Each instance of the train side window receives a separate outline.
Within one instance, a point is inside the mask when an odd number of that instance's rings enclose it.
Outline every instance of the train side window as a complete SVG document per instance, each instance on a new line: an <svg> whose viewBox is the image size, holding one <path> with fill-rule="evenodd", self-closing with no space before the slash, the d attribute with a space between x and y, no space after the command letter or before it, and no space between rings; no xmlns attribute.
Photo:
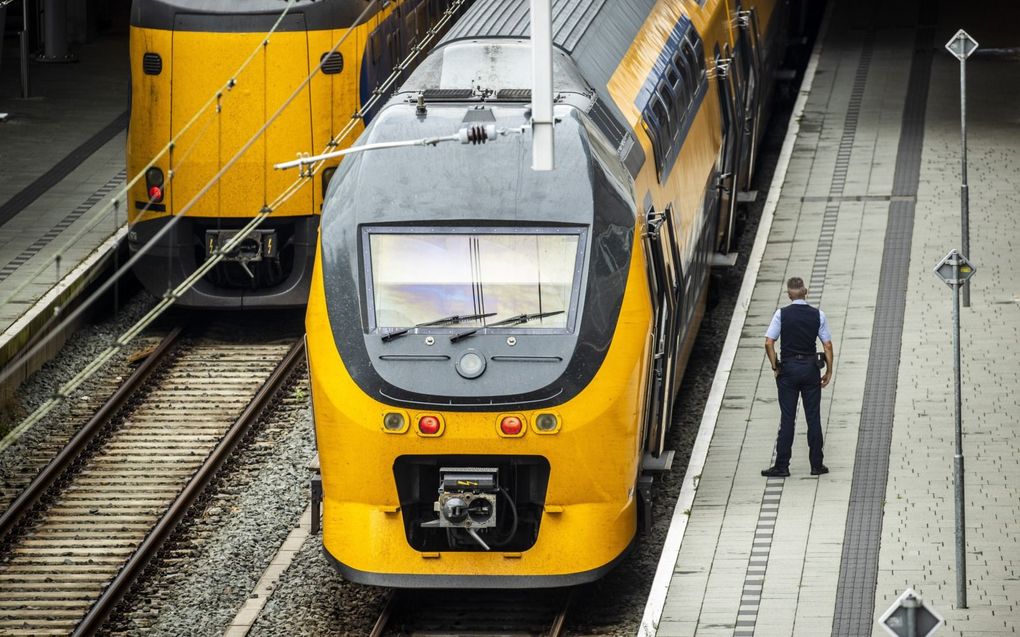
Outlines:
<svg viewBox="0 0 1020 637"><path fill-rule="evenodd" d="M692 96L696 94L699 81L698 74L700 67L698 63L696 54L693 47L686 38L681 45L681 49L685 62L686 60L689 72L685 74L685 79L687 80L688 90Z"/></svg>
<svg viewBox="0 0 1020 637"><path fill-rule="evenodd" d="M675 69L674 73L677 77L678 81L674 86L676 101L675 109L678 114L682 115L686 113L692 101L692 94L689 90L690 81L689 78L691 72L678 52L673 54L671 69ZM678 119L683 119L683 117L678 117Z"/></svg>
<svg viewBox="0 0 1020 637"><path fill-rule="evenodd" d="M417 15L415 11L409 11L404 20L404 27L409 46L412 47L418 42Z"/></svg>
<svg viewBox="0 0 1020 637"><path fill-rule="evenodd" d="M695 38L694 45L697 64L697 69L699 72L699 82L706 79L705 57L704 44L700 38Z"/></svg>
<svg viewBox="0 0 1020 637"><path fill-rule="evenodd" d="M663 130L666 125L664 118L667 116L662 108L656 108L657 100L653 97L651 102L644 112L643 116L644 126L652 143L652 148L658 174L661 175L665 165L663 152L664 142L664 135Z"/></svg>
<svg viewBox="0 0 1020 637"><path fill-rule="evenodd" d="M382 52L382 32L377 28L370 36L370 53L373 66L379 62Z"/></svg>
<svg viewBox="0 0 1020 637"><path fill-rule="evenodd" d="M670 148L674 142L678 127L672 106L676 102L668 86L665 82L660 82L657 92L657 98L654 103L653 107L660 122L664 122L663 131L666 142L662 151L664 156L668 156Z"/></svg>
<svg viewBox="0 0 1020 637"><path fill-rule="evenodd" d="M429 28L428 23L427 6L426 2L422 2L415 11L416 15L416 33L420 38Z"/></svg>
<svg viewBox="0 0 1020 637"><path fill-rule="evenodd" d="M671 87L675 90L680 81L680 75L675 66L671 65L667 69L666 75ZM675 56L674 61L675 63Z"/></svg>

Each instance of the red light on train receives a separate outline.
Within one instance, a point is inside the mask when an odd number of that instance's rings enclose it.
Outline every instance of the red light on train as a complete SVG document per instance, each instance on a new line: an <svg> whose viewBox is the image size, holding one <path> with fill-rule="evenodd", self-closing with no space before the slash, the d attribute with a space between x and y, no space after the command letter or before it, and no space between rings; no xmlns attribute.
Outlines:
<svg viewBox="0 0 1020 637"><path fill-rule="evenodd" d="M500 422L500 429L502 433L508 436L518 436L523 430L523 421L519 416L504 416Z"/></svg>
<svg viewBox="0 0 1020 637"><path fill-rule="evenodd" d="M424 435L437 435L441 429L441 422L438 417L430 415L420 416L418 423L418 428L420 433Z"/></svg>
<svg viewBox="0 0 1020 637"><path fill-rule="evenodd" d="M159 202L163 199L163 193L161 187L154 185L149 188L148 193L150 201Z"/></svg>

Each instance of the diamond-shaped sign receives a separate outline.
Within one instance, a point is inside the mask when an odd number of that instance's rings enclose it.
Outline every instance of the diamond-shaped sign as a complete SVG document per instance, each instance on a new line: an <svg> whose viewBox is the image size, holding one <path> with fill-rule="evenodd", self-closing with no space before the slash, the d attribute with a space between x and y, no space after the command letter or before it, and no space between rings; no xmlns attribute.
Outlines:
<svg viewBox="0 0 1020 637"><path fill-rule="evenodd" d="M971 278L976 272L976 268L970 263L964 255L960 254L954 249L935 266L934 270L935 274L943 280L948 285L952 286L957 285L961 285Z"/></svg>
<svg viewBox="0 0 1020 637"><path fill-rule="evenodd" d="M890 635L894 637L930 637L943 625L944 619L935 611L926 605L923 600L909 587L879 619L879 625ZM908 615L911 611L914 615L913 626L915 630L908 633Z"/></svg>
<svg viewBox="0 0 1020 637"><path fill-rule="evenodd" d="M974 39L961 28L945 45L946 49L951 53L959 60L964 60L970 56L978 47L978 42Z"/></svg>

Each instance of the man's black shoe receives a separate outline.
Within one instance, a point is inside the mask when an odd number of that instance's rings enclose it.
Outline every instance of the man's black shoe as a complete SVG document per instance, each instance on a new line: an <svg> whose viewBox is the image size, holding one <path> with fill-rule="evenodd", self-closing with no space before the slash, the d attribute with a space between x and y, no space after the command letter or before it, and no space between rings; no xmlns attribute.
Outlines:
<svg viewBox="0 0 1020 637"><path fill-rule="evenodd" d="M773 466L768 469L761 471L761 475L765 477L789 477L790 473L788 468L784 468Z"/></svg>
<svg viewBox="0 0 1020 637"><path fill-rule="evenodd" d="M829 469L824 465L819 465L815 467L812 467L811 471L811 475L815 476L829 473Z"/></svg>

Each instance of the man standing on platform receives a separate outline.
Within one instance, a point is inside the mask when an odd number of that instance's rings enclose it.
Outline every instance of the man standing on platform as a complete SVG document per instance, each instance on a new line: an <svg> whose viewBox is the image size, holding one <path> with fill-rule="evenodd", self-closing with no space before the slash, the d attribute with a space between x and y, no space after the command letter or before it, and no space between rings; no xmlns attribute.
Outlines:
<svg viewBox="0 0 1020 637"><path fill-rule="evenodd" d="M798 397L802 397L807 421L811 475L822 475L830 471L823 463L823 438L820 419L821 390L831 382L833 361L833 345L825 314L819 309L811 306L805 301L808 291L800 277L792 277L787 282L787 292L792 303L775 312L765 337L765 349L777 382L781 417L776 449L776 460L773 466L760 473L767 477L788 477L793 440ZM815 338L823 343L826 372L819 377L820 359L815 350ZM778 338L781 345L781 360L777 359L775 343Z"/></svg>

